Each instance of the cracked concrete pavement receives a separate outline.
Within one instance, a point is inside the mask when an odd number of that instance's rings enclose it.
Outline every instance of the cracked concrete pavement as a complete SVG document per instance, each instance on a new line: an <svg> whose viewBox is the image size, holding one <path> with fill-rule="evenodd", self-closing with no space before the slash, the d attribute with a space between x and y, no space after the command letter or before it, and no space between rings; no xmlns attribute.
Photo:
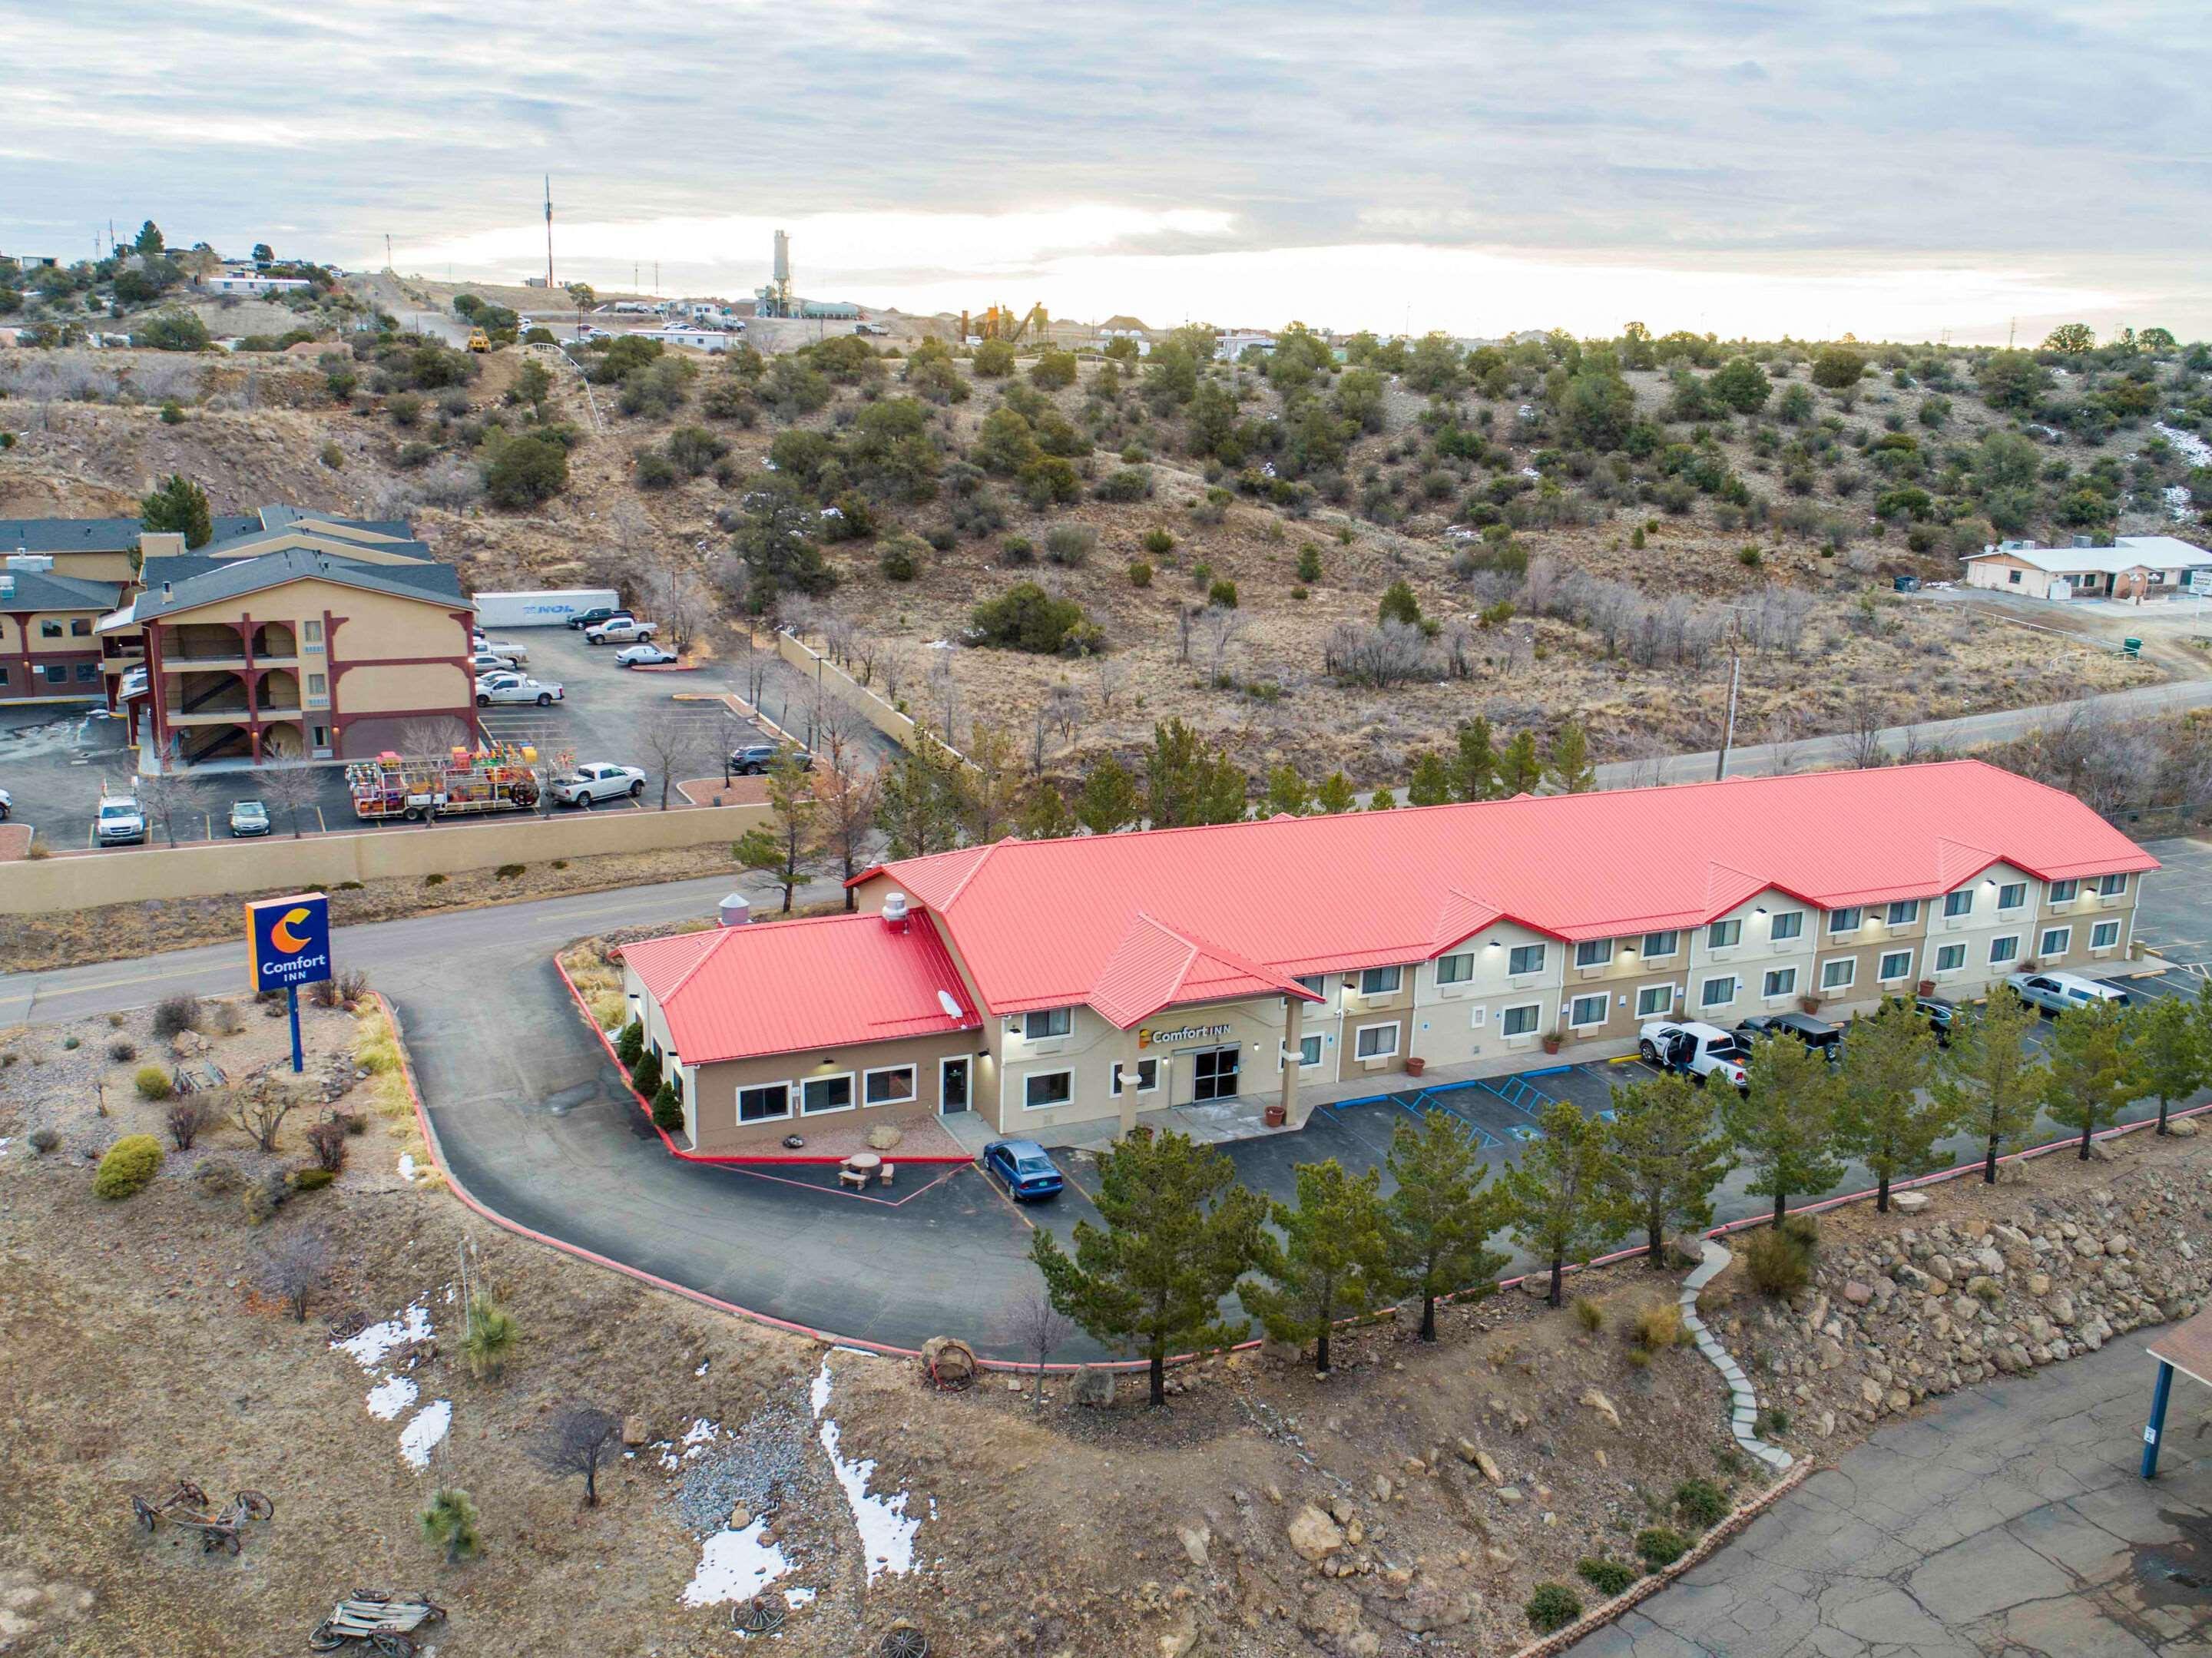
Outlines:
<svg viewBox="0 0 2212 1658"><path fill-rule="evenodd" d="M1877 1433L1778 1503L1725 1549L1575 1649L1576 1658L1765 1658L1803 1653L1826 1658L2133 1658L2212 1650L2212 1392L2179 1380L2156 1482L2136 1474L2154 1370L2139 1333L2078 1360L1963 1391Z"/></svg>

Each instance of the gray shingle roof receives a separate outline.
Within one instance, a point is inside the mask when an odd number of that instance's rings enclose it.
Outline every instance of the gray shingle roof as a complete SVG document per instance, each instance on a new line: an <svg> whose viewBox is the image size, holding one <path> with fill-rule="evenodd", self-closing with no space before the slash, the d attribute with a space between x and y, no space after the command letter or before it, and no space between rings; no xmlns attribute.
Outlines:
<svg viewBox="0 0 2212 1658"><path fill-rule="evenodd" d="M122 588L117 584L62 576L46 571L0 568L0 610L37 611L111 610L117 605ZM5 591L12 582L12 593Z"/></svg>
<svg viewBox="0 0 2212 1658"><path fill-rule="evenodd" d="M58 519L0 519L0 553L126 552L136 549L143 526L136 518ZM260 529L259 519L247 516L224 516L213 519L214 536L219 539Z"/></svg>
<svg viewBox="0 0 2212 1658"><path fill-rule="evenodd" d="M408 598L471 604L461 598L459 574L452 566L433 562L377 564L305 549L289 549L231 561L210 560L204 553L147 560L142 574L146 585L133 604L136 618L142 622L222 599L239 597L303 579L325 580L342 585Z"/></svg>

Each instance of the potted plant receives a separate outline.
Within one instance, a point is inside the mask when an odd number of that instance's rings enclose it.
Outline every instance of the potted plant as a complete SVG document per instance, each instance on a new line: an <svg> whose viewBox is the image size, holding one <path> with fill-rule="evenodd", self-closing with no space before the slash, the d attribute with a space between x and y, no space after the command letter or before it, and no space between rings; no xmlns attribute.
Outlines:
<svg viewBox="0 0 2212 1658"><path fill-rule="evenodd" d="M1936 990L1936 981L1931 979L1924 979L1919 981L1917 987L1917 993L1922 996L1933 996Z"/></svg>
<svg viewBox="0 0 2212 1658"><path fill-rule="evenodd" d="M1808 1015L1816 1014L1822 1004L1821 998L1816 994L1807 994L1799 997L1799 1005L1802 1011Z"/></svg>
<svg viewBox="0 0 2212 1658"><path fill-rule="evenodd" d="M1548 1054L1555 1054L1559 1052L1565 1040L1565 1032L1555 1029L1544 1034L1540 1042L1544 1052Z"/></svg>
<svg viewBox="0 0 2212 1658"><path fill-rule="evenodd" d="M1425 1073L1425 1058L1419 1056L1408 1056L1405 1062L1405 1072L1408 1076L1418 1078Z"/></svg>

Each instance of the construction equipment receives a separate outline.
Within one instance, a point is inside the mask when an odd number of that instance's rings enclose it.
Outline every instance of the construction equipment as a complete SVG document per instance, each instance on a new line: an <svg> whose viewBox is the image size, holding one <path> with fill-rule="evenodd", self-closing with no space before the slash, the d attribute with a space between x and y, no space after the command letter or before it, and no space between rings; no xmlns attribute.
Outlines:
<svg viewBox="0 0 2212 1658"><path fill-rule="evenodd" d="M466 343L466 349L472 353L483 354L490 352L492 346L487 333L482 328L472 329Z"/></svg>
<svg viewBox="0 0 2212 1658"><path fill-rule="evenodd" d="M433 816L476 815L535 809L539 799L536 748L495 744L475 750L455 745L445 756L409 760L391 750L346 767L346 779L357 817L365 821L419 821Z"/></svg>
<svg viewBox="0 0 2212 1658"><path fill-rule="evenodd" d="M1035 336L1041 341L1047 339L1049 320L1045 307L1040 302L1018 319L1009 308L995 304L971 320L969 313L962 312L961 330L963 341L1000 340L1009 343L1019 343L1034 326Z"/></svg>

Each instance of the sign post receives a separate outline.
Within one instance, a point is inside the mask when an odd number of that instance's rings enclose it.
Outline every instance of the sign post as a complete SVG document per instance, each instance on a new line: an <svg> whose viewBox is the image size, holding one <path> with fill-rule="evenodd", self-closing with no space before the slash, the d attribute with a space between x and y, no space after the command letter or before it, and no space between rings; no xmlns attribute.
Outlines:
<svg viewBox="0 0 2212 1658"><path fill-rule="evenodd" d="M298 987L332 978L327 896L318 892L250 902L246 907L253 987L257 994L282 987L287 993L294 1072L304 1072L304 1058L298 1010Z"/></svg>

